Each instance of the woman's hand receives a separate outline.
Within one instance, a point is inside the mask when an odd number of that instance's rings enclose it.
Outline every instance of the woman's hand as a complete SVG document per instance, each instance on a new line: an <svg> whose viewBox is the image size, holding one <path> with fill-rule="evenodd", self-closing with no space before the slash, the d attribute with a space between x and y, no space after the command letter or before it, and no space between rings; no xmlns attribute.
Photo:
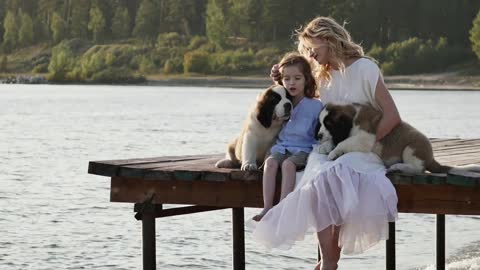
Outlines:
<svg viewBox="0 0 480 270"><path fill-rule="evenodd" d="M281 84L281 76L278 63L272 66L270 76L273 81L278 84Z"/></svg>

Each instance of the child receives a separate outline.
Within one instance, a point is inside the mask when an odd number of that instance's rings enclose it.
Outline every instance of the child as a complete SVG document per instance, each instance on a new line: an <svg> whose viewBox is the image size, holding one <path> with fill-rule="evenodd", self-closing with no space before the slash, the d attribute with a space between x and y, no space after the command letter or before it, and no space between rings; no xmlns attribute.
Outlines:
<svg viewBox="0 0 480 270"><path fill-rule="evenodd" d="M282 175L282 183L280 201L284 198L294 189L296 170L305 167L308 155L312 150L312 145L316 143L315 135L315 131L318 120L318 116L323 106L316 93L316 83L311 70L310 64L304 57L297 53L289 53L284 56L279 65L281 77L280 83L286 88L292 99L293 109L289 121L285 123L280 133L276 142L271 149L271 155L266 159L263 174L263 189L264 209L252 219L259 222L265 214L272 208L275 190L276 175L279 167L281 167Z"/></svg>

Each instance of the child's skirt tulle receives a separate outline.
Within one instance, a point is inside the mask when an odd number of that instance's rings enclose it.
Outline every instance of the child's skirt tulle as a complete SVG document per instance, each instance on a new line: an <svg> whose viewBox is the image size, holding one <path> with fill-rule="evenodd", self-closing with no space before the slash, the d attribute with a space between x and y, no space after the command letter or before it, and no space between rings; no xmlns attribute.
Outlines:
<svg viewBox="0 0 480 270"><path fill-rule="evenodd" d="M385 168L379 157L372 153L362 153L358 152L346 154L334 161L328 161L326 156L312 152L309 157L307 165L293 192L268 212L255 226L253 230L253 238L268 248L288 249L297 241L302 240L307 233L313 233L324 230L331 225L341 226L339 241L338 245L342 248L344 254L356 254L361 253L382 240L388 239L388 223L397 220L397 196L394 188L390 181L385 175Z"/></svg>

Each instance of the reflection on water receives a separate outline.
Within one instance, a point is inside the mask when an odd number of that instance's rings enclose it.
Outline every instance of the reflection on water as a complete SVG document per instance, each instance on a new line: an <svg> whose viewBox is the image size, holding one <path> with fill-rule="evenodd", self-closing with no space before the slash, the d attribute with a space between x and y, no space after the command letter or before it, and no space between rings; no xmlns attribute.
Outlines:
<svg viewBox="0 0 480 270"><path fill-rule="evenodd" d="M13 85L0 85L0 122L2 138L0 142L0 182L3 186L0 190L0 264L2 269L141 269L141 223L133 219L133 204L109 203L109 178L87 174L88 161L125 158L214 153L222 152L226 143L239 132L248 108L261 89L182 88L178 87ZM157 261L160 269L231 269L231 219L229 209L185 216L157 219ZM480 123L477 119L480 92L391 91L403 118L431 137L480 137ZM397 269L423 268L434 263L434 215L401 214L397 227ZM248 230L246 236L247 269L310 269L314 264L316 253L315 239L311 235L289 251L267 250L253 242ZM466 216L459 217L447 216L447 248L451 269L478 269L480 254L464 250L478 250L480 239L478 234L479 218ZM384 269L384 243L360 256L344 257L341 262L341 269ZM258 210L246 209L246 218L250 217Z"/></svg>

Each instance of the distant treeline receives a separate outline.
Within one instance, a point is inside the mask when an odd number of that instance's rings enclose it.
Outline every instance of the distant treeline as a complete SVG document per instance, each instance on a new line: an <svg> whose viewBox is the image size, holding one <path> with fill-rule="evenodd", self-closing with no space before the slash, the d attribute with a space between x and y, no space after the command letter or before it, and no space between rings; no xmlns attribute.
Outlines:
<svg viewBox="0 0 480 270"><path fill-rule="evenodd" d="M411 73L437 70L473 57L472 43L469 39L473 21L480 8L480 1L466 0L364 0L360 1L350 0L162 0L0 0L0 39L2 56L0 68L7 68L10 56L20 49L45 44L49 49L55 47L48 56L48 64L43 60L32 61L34 71L54 73L61 67L61 74L75 80L89 80L98 71L86 70L88 65L95 69L111 67L122 73L109 71L105 73L130 74L133 70L143 74L152 72L222 74L244 74L266 69L287 51L295 49L293 32L316 16L330 16L341 22L345 22L355 41L361 43L367 52L379 60L385 73ZM51 63L62 58L58 55L67 55L66 63ZM102 63L92 64L92 55L100 58Z"/></svg>

